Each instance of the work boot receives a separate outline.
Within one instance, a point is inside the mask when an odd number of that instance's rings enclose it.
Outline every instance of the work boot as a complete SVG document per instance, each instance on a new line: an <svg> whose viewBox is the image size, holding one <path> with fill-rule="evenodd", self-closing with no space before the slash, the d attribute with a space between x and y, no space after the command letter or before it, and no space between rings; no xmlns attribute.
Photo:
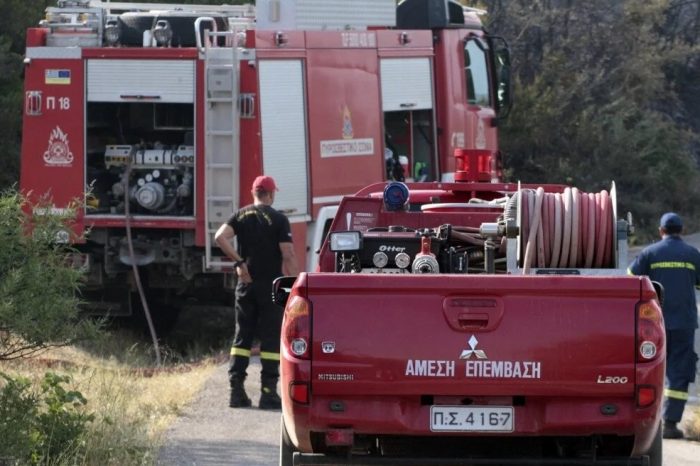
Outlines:
<svg viewBox="0 0 700 466"><path fill-rule="evenodd" d="M270 410L281 410L281 401L280 397L276 394L276 384L273 385L263 385L261 392L261 395L259 403L259 409Z"/></svg>
<svg viewBox="0 0 700 466"><path fill-rule="evenodd" d="M244 381L239 379L235 379L231 381L231 388L229 406L233 408L250 407L252 403L250 399L247 395L244 388Z"/></svg>
<svg viewBox="0 0 700 466"><path fill-rule="evenodd" d="M677 427L677 423L672 421L665 421L663 428L663 439L684 439L684 433Z"/></svg>

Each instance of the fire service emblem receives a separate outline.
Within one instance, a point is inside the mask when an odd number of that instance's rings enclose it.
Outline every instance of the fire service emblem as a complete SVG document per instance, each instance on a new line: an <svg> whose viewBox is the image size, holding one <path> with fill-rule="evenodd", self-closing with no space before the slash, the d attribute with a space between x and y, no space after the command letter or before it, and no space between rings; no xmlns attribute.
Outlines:
<svg viewBox="0 0 700 466"><path fill-rule="evenodd" d="M43 158L46 164L52 166L69 166L72 164L74 157L69 147L69 143L67 135L57 126L52 132L49 139L48 148L43 154Z"/></svg>

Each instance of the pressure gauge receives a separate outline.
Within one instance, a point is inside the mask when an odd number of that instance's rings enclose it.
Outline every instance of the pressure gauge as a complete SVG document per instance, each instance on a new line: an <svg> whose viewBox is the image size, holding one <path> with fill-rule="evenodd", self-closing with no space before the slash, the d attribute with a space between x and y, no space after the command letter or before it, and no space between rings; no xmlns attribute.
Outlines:
<svg viewBox="0 0 700 466"><path fill-rule="evenodd" d="M373 256L373 262L374 266L378 268L385 268L388 262L388 257L386 253L379 251L381 252L376 252Z"/></svg>
<svg viewBox="0 0 700 466"><path fill-rule="evenodd" d="M395 262L397 266L398 267L402 269L406 268L410 265L411 261L410 257L408 254L404 252L399 252L395 257Z"/></svg>

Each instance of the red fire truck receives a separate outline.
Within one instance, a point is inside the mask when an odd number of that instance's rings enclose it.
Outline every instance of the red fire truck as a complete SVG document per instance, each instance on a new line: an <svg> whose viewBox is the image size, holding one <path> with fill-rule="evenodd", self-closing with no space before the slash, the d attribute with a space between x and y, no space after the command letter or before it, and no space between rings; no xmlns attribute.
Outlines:
<svg viewBox="0 0 700 466"><path fill-rule="evenodd" d="M341 198L372 182L389 179L452 181L464 150L478 154L464 171L473 181L498 181L500 177L496 127L509 102L508 55L504 40L485 33L477 12L451 1L405 0L397 7L394 0L341 1L261 0L256 6L227 6L152 4L59 0L56 7L47 8L45 20L27 32L21 180L22 191L50 198L50 209L61 214L72 200L85 200L70 231L61 232L59 240L75 243L86 263L88 298L111 313L130 312L129 296L133 290L132 267L136 263L153 300L214 295L229 283L226 262L212 240L212 234L231 212L251 201L248 187L259 173L274 176L281 190L275 206L289 216L298 256L306 259L308 269L315 268L317 249Z"/></svg>

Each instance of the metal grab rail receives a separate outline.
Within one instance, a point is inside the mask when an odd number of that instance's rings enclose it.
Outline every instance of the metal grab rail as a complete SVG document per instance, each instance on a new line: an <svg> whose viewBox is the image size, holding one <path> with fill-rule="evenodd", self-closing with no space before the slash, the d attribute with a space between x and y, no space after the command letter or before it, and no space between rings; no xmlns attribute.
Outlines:
<svg viewBox="0 0 700 466"><path fill-rule="evenodd" d="M219 31L215 20L213 17L202 16L197 18L194 24L197 48L201 51L205 50L202 44L201 33L201 24L204 22L210 22L213 26L213 31L210 31L208 38L208 46L215 47L215 41L210 40L211 38L211 33L215 34Z"/></svg>

